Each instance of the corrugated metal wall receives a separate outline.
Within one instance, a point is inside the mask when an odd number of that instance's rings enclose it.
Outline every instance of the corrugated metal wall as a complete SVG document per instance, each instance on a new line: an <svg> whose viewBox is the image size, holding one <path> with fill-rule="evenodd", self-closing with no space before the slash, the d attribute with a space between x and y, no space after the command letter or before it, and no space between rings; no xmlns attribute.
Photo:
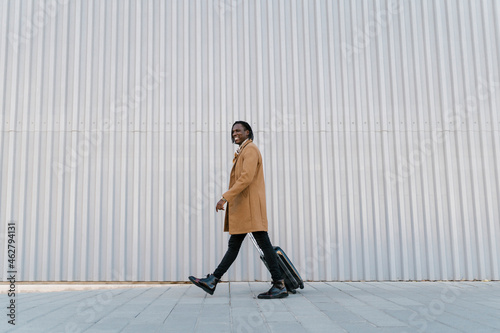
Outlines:
<svg viewBox="0 0 500 333"><path fill-rule="evenodd" d="M188 275L212 272L226 250L227 234L222 233L223 213L215 214L215 204L227 186L233 150L229 134L232 121L243 119L252 123L264 159L271 240L285 249L307 280L499 279L500 199L500 2L492 0L423 1L350 0L340 1L252 1L234 0L164 1L6 0L0 2L0 185L0 216L3 224L16 222L18 279L28 281L186 280ZM225 279L238 280L270 279L248 240ZM5 281L7 268L6 226L0 234L0 267Z"/></svg>

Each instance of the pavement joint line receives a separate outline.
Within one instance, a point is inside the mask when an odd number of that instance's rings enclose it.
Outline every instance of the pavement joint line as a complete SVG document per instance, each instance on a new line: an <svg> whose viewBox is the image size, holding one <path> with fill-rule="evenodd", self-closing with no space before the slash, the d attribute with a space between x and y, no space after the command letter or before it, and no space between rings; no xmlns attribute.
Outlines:
<svg viewBox="0 0 500 333"><path fill-rule="evenodd" d="M490 327L493 329L497 329L500 327L495 327L491 326L487 323L484 323L474 318L458 317L455 313L445 310L444 313L446 313L449 315L456 317L460 319L465 320L479 324L485 325ZM463 310L471 311L475 312L474 310L470 309L465 309ZM458 304L457 307L459 307ZM465 312L467 311L463 311Z"/></svg>
<svg viewBox="0 0 500 333"><path fill-rule="evenodd" d="M44 305L49 304L52 302L59 301L62 299L71 299L75 296L74 295L70 294L65 295L61 295L59 294L55 295L52 293L48 294L44 293L37 293L39 297L35 300L44 300ZM64 298L60 297L61 296L67 296ZM58 296L60 296L59 297L55 297ZM46 301L49 300L51 301Z"/></svg>
<svg viewBox="0 0 500 333"><path fill-rule="evenodd" d="M266 317L263 313L261 307L260 307L258 302L258 298L254 296L255 297L252 297L252 302L254 305L256 310L260 317L263 321L263 324L267 331L272 332L269 323L266 319ZM253 282L255 283L248 282L248 288L252 296L255 295L256 294L255 289L253 289L257 283L260 284L264 284L261 282ZM257 292L257 294L259 293L261 292Z"/></svg>
<svg viewBox="0 0 500 333"><path fill-rule="evenodd" d="M137 313L134 317L135 318L136 318L143 313L157 300L164 294L170 290L171 288L172 287L168 287L167 289L162 292L162 293L157 296L141 311ZM152 289L153 288L149 288L148 290Z"/></svg>
<svg viewBox="0 0 500 333"><path fill-rule="evenodd" d="M106 315L109 315L114 312L121 307L122 307L126 304L131 302L134 299L147 292L147 291L152 288L148 288L144 290L140 290L143 292L137 294L131 299L125 302L116 307L114 307L110 310L106 312L105 311ZM90 329L94 326L98 325L107 317L103 315L100 319L99 319L92 325L88 328ZM139 289L129 289L131 290L124 291L120 293L117 295L112 295L113 297L111 298L115 298L115 297L125 293L138 290ZM107 290L113 294L113 290ZM103 311L104 313L104 308Z"/></svg>
<svg viewBox="0 0 500 333"><path fill-rule="evenodd" d="M451 323L443 321L443 319L442 314L441 316L437 317L435 321L441 323L443 325L450 327L452 329L458 330L464 332L468 332L459 328L451 325L449 324ZM453 315L452 315L454 317L458 317ZM458 326L462 327L461 325ZM458 318L460 318L459 316Z"/></svg>
<svg viewBox="0 0 500 333"><path fill-rule="evenodd" d="M26 321L26 324L32 324L32 323L37 321L38 318L46 316L50 313L54 311L67 306L66 304L62 304L61 306L48 312L43 313L35 317L33 317ZM55 325L51 327L51 328L55 327L59 325L59 323L55 323ZM67 316L65 317L71 317L71 315Z"/></svg>
<svg viewBox="0 0 500 333"><path fill-rule="evenodd" d="M230 325L231 332L235 331L234 330L233 316L232 305L232 299L231 286L231 282L228 282L228 295L229 301L228 299L229 307Z"/></svg>
<svg viewBox="0 0 500 333"><path fill-rule="evenodd" d="M205 308L205 302L207 298L207 294L206 292L203 298L203 302L202 300L200 312ZM197 316L197 318L195 324L194 330L196 331L198 329L198 325L200 321L200 316Z"/></svg>
<svg viewBox="0 0 500 333"><path fill-rule="evenodd" d="M166 321L167 321L169 317L175 308L176 308L180 301L191 287L190 285L182 294L178 299L174 306L171 308L169 312L165 318L163 322L164 325Z"/></svg>
<svg viewBox="0 0 500 333"><path fill-rule="evenodd" d="M379 296L367 291L368 294L377 298L379 298L390 304L402 309L397 309L400 310L404 309L404 307L393 301L383 297ZM386 311L382 311L391 317L397 320L399 320L388 313ZM372 306L374 305L366 302L364 302L370 306ZM378 288L376 287L378 286L374 285L375 288ZM359 297L358 298L359 300Z"/></svg>
<svg viewBox="0 0 500 333"><path fill-rule="evenodd" d="M285 308L287 308L298 325L305 331L306 329L302 324L298 318L297 317L293 310L292 311L288 302L282 302ZM306 297L301 294L303 293L297 292L297 294L292 294L292 296L300 296L305 298Z"/></svg>
<svg viewBox="0 0 500 333"><path fill-rule="evenodd" d="M42 313L37 316L33 317L28 320L27 319L27 323L30 323L41 317L46 316L47 314L59 309L63 308L67 306L67 304L63 304L61 305L55 309L53 309L50 311ZM74 297L71 296L73 295L68 295L62 300L72 299L73 301ZM31 308L29 309L35 309L39 307L38 305ZM56 302L54 299L53 301L48 303L48 304L52 303ZM90 298L87 296L85 297L82 298L85 299ZM47 304L43 304L46 305L48 305Z"/></svg>

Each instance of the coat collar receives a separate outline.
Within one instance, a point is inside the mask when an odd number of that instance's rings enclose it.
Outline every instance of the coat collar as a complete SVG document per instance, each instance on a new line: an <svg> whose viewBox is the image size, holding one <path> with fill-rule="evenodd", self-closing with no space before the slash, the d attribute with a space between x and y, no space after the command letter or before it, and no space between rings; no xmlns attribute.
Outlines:
<svg viewBox="0 0 500 333"><path fill-rule="evenodd" d="M233 161L233 166L234 166L238 158L241 154L244 148L249 144L253 142L254 141L250 139L246 139L248 140L242 144L238 149L239 153L235 153Z"/></svg>

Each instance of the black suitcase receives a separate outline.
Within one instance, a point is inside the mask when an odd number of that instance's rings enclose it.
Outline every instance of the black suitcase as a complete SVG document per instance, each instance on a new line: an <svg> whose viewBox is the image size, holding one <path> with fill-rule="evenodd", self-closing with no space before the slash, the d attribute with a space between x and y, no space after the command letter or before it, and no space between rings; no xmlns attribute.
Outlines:
<svg viewBox="0 0 500 333"><path fill-rule="evenodd" d="M298 272L284 251L278 246L274 246L273 248L276 252L279 266L283 274L286 288L287 288L288 292L295 294L297 288L303 289L304 285L303 281ZM265 260L263 251L258 245L255 239L250 232L250 237L255 246L259 252L261 259L269 270L268 264Z"/></svg>

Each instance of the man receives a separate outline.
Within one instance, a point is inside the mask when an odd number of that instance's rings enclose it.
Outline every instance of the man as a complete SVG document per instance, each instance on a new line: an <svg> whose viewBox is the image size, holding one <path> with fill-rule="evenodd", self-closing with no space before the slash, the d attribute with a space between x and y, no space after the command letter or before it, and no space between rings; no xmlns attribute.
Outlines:
<svg viewBox="0 0 500 333"><path fill-rule="evenodd" d="M271 289L265 293L259 294L257 298L266 299L282 298L288 296L281 271L278 265L277 256L274 251L267 232L268 227L262 157L258 148L253 142L253 132L248 122L238 121L232 125L232 142L239 145L233 161L233 165L230 176L229 190L223 194L216 206L216 211L224 210L224 206L227 202L224 231L229 232L231 236L228 243L228 249L220 264L214 272L201 279L190 275L189 280L194 284L210 294L214 293L217 284L236 258L246 234L251 232L264 253L265 259L268 264L273 280Z"/></svg>

